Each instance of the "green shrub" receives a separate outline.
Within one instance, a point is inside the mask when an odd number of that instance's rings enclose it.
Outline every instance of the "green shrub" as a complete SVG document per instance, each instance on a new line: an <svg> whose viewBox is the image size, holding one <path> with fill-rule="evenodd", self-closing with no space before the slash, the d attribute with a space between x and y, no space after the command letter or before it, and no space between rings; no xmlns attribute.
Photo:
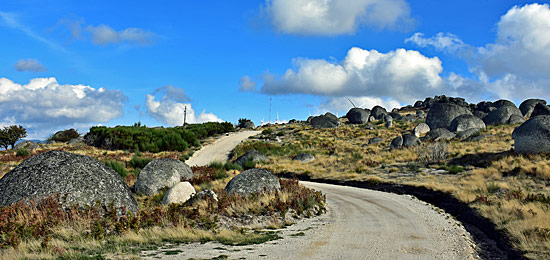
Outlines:
<svg viewBox="0 0 550 260"><path fill-rule="evenodd" d="M266 129L262 131L262 134L265 135L270 135L274 132L273 131L272 129Z"/></svg>
<svg viewBox="0 0 550 260"><path fill-rule="evenodd" d="M21 157L31 156L29 155L31 154L29 150L24 148L19 148L16 152L16 156Z"/></svg>
<svg viewBox="0 0 550 260"><path fill-rule="evenodd" d="M146 158L135 155L128 163L128 165L134 168L136 168L143 169L147 164L153 160L152 158Z"/></svg>
<svg viewBox="0 0 550 260"><path fill-rule="evenodd" d="M105 161L105 164L115 170L120 176L124 178L128 176L129 172L125 169L125 165L122 163L117 161L111 160L107 160L109 161Z"/></svg>
<svg viewBox="0 0 550 260"><path fill-rule="evenodd" d="M244 162L242 168L245 170L251 169L255 168L256 164L253 160L254 159L250 159L250 160Z"/></svg>

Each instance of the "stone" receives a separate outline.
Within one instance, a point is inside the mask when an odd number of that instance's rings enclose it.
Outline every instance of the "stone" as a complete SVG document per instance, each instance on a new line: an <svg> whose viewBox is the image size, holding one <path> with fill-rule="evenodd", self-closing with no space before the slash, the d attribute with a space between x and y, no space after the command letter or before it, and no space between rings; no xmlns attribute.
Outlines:
<svg viewBox="0 0 550 260"><path fill-rule="evenodd" d="M375 122L376 120L377 119L373 116L369 116L369 122Z"/></svg>
<svg viewBox="0 0 550 260"><path fill-rule="evenodd" d="M402 136L403 142L403 146L406 147L412 147L420 145L421 143L420 139L414 135L410 134L405 134Z"/></svg>
<svg viewBox="0 0 550 260"><path fill-rule="evenodd" d="M531 117L534 117L540 115L550 115L550 107L546 105L539 103L537 104L536 104L531 115Z"/></svg>
<svg viewBox="0 0 550 260"><path fill-rule="evenodd" d="M198 201L199 200L205 200L210 199L216 202L218 201L218 199L217 195L214 191L210 190L207 189L193 195L186 203L187 204L192 204Z"/></svg>
<svg viewBox="0 0 550 260"><path fill-rule="evenodd" d="M253 161L255 163L259 163L268 162L269 158L265 155L256 150L250 150L243 155L239 157L234 162L242 167L243 167L245 163L249 161Z"/></svg>
<svg viewBox="0 0 550 260"><path fill-rule="evenodd" d="M403 117L400 113L396 112L392 112L387 116L391 116L393 120L399 121L403 119Z"/></svg>
<svg viewBox="0 0 550 260"><path fill-rule="evenodd" d="M393 121L393 117L391 115L387 114L383 116L383 120L384 122L388 122Z"/></svg>
<svg viewBox="0 0 550 260"><path fill-rule="evenodd" d="M452 121L457 117L461 115L466 114L470 115L472 114L469 109L465 107L459 106L455 104L439 103L435 103L430 109L427 116L426 120L426 124L430 125L430 129L444 128L447 129L450 127Z"/></svg>
<svg viewBox="0 0 550 260"><path fill-rule="evenodd" d="M458 132L455 137L461 140L465 140L477 135L479 135L480 131L480 129L478 128L473 128L460 132Z"/></svg>
<svg viewBox="0 0 550 260"><path fill-rule="evenodd" d="M306 153L301 153L293 158L293 160L295 160L300 161L304 163L308 163L314 160L315 158L312 154Z"/></svg>
<svg viewBox="0 0 550 260"><path fill-rule="evenodd" d="M85 142L85 141L83 136L78 136L80 137L74 138L72 139L67 142L69 145L80 144Z"/></svg>
<svg viewBox="0 0 550 260"><path fill-rule="evenodd" d="M403 121L412 122L418 120L418 117L414 114L408 114L402 118Z"/></svg>
<svg viewBox="0 0 550 260"><path fill-rule="evenodd" d="M509 121L510 117L514 114L521 116L522 116L521 112L517 107L508 105L504 105L499 108L488 113L488 115L484 118L483 122L484 121L486 125L498 125L507 124Z"/></svg>
<svg viewBox="0 0 550 260"><path fill-rule="evenodd" d="M485 129L486 127L485 123L479 118L473 115L470 115L466 114L457 117L452 121L449 130L453 132L459 132L474 128L481 129Z"/></svg>
<svg viewBox="0 0 550 260"><path fill-rule="evenodd" d="M550 115L541 115L532 117L513 131L512 136L514 140L514 148L515 152L525 154L550 153Z"/></svg>
<svg viewBox="0 0 550 260"><path fill-rule="evenodd" d="M493 102L483 101L481 102L479 102L476 106L476 110L479 111L487 113L489 112L489 107L494 107L492 103Z"/></svg>
<svg viewBox="0 0 550 260"><path fill-rule="evenodd" d="M166 205L174 203L184 203L188 201L196 192L193 186L188 182L179 182L169 189L165 194L162 203Z"/></svg>
<svg viewBox="0 0 550 260"><path fill-rule="evenodd" d="M339 127L340 123L337 117L329 113L326 113L328 114L316 116L311 118L310 123L314 128L334 128Z"/></svg>
<svg viewBox="0 0 550 260"><path fill-rule="evenodd" d="M381 142L384 140L380 137L375 137L370 139L369 139L368 143L369 145L374 144L376 144Z"/></svg>
<svg viewBox="0 0 550 260"><path fill-rule="evenodd" d="M391 150L395 149L399 149L402 148L403 144L403 137L401 136L397 136L391 141L390 148Z"/></svg>
<svg viewBox="0 0 550 260"><path fill-rule="evenodd" d="M488 114L488 113L481 111L477 110L473 112L473 115L483 120Z"/></svg>
<svg viewBox="0 0 550 260"><path fill-rule="evenodd" d="M248 129L254 129L255 127L254 123L251 120L247 119L239 119L239 123L237 127L239 128Z"/></svg>
<svg viewBox="0 0 550 260"><path fill-rule="evenodd" d="M112 202L121 214L121 207L136 213L138 206L130 189L120 175L111 168L91 157L62 151L51 151L28 158L0 179L0 206L6 206L22 200L27 201L33 199L39 199L60 194L60 204L65 208L75 205L86 206L95 206L97 200L102 208L107 208Z"/></svg>
<svg viewBox="0 0 550 260"><path fill-rule="evenodd" d="M385 108L382 107L377 105L378 106L374 106L371 110L371 116L373 116L376 120L380 120L384 118L382 117L387 114L389 114L388 113Z"/></svg>
<svg viewBox="0 0 550 260"><path fill-rule="evenodd" d="M32 141L21 141L23 142L19 142L16 146L15 144L14 150L16 151L20 149L26 149L30 151L34 149L38 148L38 144Z"/></svg>
<svg viewBox="0 0 550 260"><path fill-rule="evenodd" d="M58 131L49 138L48 139L52 141L59 142L67 142L72 139L77 138L81 135L74 129L70 129L68 130Z"/></svg>
<svg viewBox="0 0 550 260"><path fill-rule="evenodd" d="M391 128L393 125L393 121L388 121L386 122L385 123L385 127L387 128Z"/></svg>
<svg viewBox="0 0 550 260"><path fill-rule="evenodd" d="M414 103L414 108L423 108L424 106L424 102L419 100Z"/></svg>
<svg viewBox="0 0 550 260"><path fill-rule="evenodd" d="M193 176L193 172L189 166L183 162L175 159L157 159L148 163L139 173L135 186L136 192L150 196L160 193L160 190L166 187L170 188L183 180L192 180Z"/></svg>
<svg viewBox="0 0 550 260"><path fill-rule="evenodd" d="M515 114L511 115L507 124L511 125L520 124L524 122L525 122L525 118L519 115Z"/></svg>
<svg viewBox="0 0 550 260"><path fill-rule="evenodd" d="M424 135L430 131L430 127L425 123L419 123L413 130L413 134L418 137L420 137Z"/></svg>
<svg viewBox="0 0 550 260"><path fill-rule="evenodd" d="M345 117L348 119L350 123L355 124L360 124L367 123L370 115L368 112L363 109L359 108L353 108L349 110Z"/></svg>
<svg viewBox="0 0 550 260"><path fill-rule="evenodd" d="M269 171L265 169L250 169L240 173L229 181L224 190L229 194L237 194L248 195L254 193L262 193L266 191L271 191L280 190L280 186L279 179L274 174Z"/></svg>
<svg viewBox="0 0 550 260"><path fill-rule="evenodd" d="M420 140L425 141L432 141L449 140L455 138L455 136L457 135L445 128L438 128L430 131Z"/></svg>
<svg viewBox="0 0 550 260"><path fill-rule="evenodd" d="M497 101L496 101L492 103L492 106L496 107L498 109L504 106L509 106L516 107L516 105L512 102L508 100L502 99Z"/></svg>
<svg viewBox="0 0 550 260"><path fill-rule="evenodd" d="M539 104L545 105L548 103L544 100L540 99L527 99L520 104L519 108L522 114L525 118L529 118L533 112L536 105Z"/></svg>

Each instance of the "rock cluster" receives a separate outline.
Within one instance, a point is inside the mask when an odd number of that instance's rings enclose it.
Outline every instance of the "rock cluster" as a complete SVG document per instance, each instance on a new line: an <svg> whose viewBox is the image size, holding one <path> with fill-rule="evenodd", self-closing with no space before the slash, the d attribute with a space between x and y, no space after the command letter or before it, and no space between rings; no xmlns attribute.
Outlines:
<svg viewBox="0 0 550 260"><path fill-rule="evenodd" d="M191 169L188 165L181 161L173 159L156 159L147 164L141 171L138 176L135 186L136 193L141 193L149 196L157 194L162 189L166 187L170 188L183 180L191 180L193 177L193 173Z"/></svg>

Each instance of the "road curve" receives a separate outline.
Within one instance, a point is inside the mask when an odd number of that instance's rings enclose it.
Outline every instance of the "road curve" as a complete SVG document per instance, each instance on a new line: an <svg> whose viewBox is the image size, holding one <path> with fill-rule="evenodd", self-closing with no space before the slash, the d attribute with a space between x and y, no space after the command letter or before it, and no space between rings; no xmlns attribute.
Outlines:
<svg viewBox="0 0 550 260"><path fill-rule="evenodd" d="M238 132L234 132L220 138L213 143L204 147L198 151L194 153L192 157L185 162L190 166L205 166L214 161L224 162L227 161L231 151L241 142L249 137L261 133L258 131L240 131Z"/></svg>
<svg viewBox="0 0 550 260"><path fill-rule="evenodd" d="M157 255L145 251L141 256L154 257L164 259L210 258L225 255L232 259L430 259L479 259L474 250L475 246L469 234L462 225L447 214L428 204L406 195L399 195L351 187L307 182L300 182L305 186L321 191L327 195L327 214L303 221L281 230L282 239L258 245L244 246L227 246L213 242L202 244L197 243L184 245L174 248L182 252L176 255L167 255L159 250Z"/></svg>

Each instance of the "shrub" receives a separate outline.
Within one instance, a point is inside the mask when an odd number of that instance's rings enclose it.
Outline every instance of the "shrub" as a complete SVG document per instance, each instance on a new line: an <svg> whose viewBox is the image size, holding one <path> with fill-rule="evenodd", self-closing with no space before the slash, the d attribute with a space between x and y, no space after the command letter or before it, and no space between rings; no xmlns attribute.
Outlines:
<svg viewBox="0 0 550 260"><path fill-rule="evenodd" d="M0 129L0 146L5 147L6 151L11 144L12 149L14 148L15 144L18 140L23 138L27 136L27 133L25 128L24 128L20 125L14 125L10 126L7 126L2 129Z"/></svg>
<svg viewBox="0 0 550 260"><path fill-rule="evenodd" d="M109 161L105 161L105 164L115 170L120 176L124 178L128 176L129 172L125 169L125 165L122 163L117 161L111 160L107 160Z"/></svg>
<svg viewBox="0 0 550 260"><path fill-rule="evenodd" d="M31 154L29 150L24 148L19 148L16 152L16 156L21 157L31 156L29 155Z"/></svg>
<svg viewBox="0 0 550 260"><path fill-rule="evenodd" d="M132 157L132 158L128 163L128 165L134 168L136 168L143 169L147 164L153 160L152 158L148 158L140 157L136 155L137 156Z"/></svg>

